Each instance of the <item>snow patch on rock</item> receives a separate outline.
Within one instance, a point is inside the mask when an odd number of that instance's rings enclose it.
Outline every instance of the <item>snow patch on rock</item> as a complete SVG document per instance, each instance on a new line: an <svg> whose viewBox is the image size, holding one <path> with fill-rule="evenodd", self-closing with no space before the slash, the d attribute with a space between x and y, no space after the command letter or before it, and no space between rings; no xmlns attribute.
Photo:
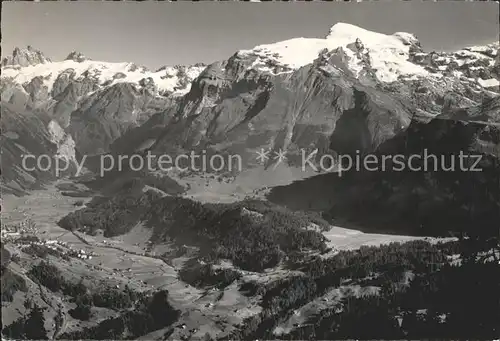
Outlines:
<svg viewBox="0 0 500 341"><path fill-rule="evenodd" d="M477 80L480 85L485 88L495 87L500 85L500 82L496 79L492 78L487 80L484 80L480 78L477 79L479 80Z"/></svg>

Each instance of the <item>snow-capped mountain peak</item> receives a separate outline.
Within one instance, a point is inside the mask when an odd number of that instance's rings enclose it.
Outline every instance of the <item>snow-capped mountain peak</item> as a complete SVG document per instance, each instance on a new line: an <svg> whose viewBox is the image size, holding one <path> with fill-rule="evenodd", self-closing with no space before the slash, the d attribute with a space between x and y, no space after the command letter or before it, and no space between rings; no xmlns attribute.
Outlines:
<svg viewBox="0 0 500 341"><path fill-rule="evenodd" d="M262 72L274 74L288 73L324 57L326 51L330 54L341 53L343 67L339 67L357 77L364 71L373 74L379 82L390 83L398 80L402 77L412 79L420 77L429 77L437 80L446 76L462 78L468 82L475 82L484 87L494 87L499 85L498 78L498 70L500 66L498 59L498 43L481 46L469 47L452 53L442 52L424 52L419 41L415 35L405 32L398 32L389 35L367 30L357 26L341 22L332 26L325 38L295 38L270 44L260 45L248 50L240 50L235 56L247 61L248 68ZM498 66L491 71L494 64Z"/></svg>
<svg viewBox="0 0 500 341"><path fill-rule="evenodd" d="M338 23L330 29L329 33L324 39L312 38L296 38L271 44L261 45L249 50L238 51L240 56L252 56L257 57L251 67L259 69L268 69L272 65L278 65L284 67L284 72L288 72L313 62L324 49L331 51L341 47L348 56L348 67L356 76L366 64L367 56L372 68L376 69L375 74L380 81L389 82L397 80L400 75L419 75L424 76L429 73L422 67L414 64L408 60L410 47L413 45L420 46L415 36L409 33L399 32L392 35L388 35L367 30L354 25L343 23ZM360 55L359 48L365 49Z"/></svg>

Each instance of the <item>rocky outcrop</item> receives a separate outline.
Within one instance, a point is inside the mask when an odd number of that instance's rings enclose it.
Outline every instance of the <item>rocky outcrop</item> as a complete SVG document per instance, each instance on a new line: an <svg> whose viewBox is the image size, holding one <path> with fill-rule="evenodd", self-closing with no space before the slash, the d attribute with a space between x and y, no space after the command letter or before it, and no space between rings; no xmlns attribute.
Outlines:
<svg viewBox="0 0 500 341"><path fill-rule="evenodd" d="M18 66L22 67L31 66L39 64L43 64L51 62L50 58L45 57L41 51L37 50L30 46L26 47L28 48L22 49L16 47L13 51L11 56L5 57L2 61L2 67L9 66Z"/></svg>
<svg viewBox="0 0 500 341"><path fill-rule="evenodd" d="M430 72L434 74L442 74L458 79L474 88L478 86L489 88L497 87L500 79L496 70L495 66L498 62L499 43L493 43L483 46L469 47L453 52L434 52L427 53L420 49L415 48L410 55L410 60L415 63L423 66Z"/></svg>
<svg viewBox="0 0 500 341"><path fill-rule="evenodd" d="M75 51L72 51L66 58L65 60L72 60L76 62L82 62L90 59L83 54L83 53Z"/></svg>
<svg viewBox="0 0 500 341"><path fill-rule="evenodd" d="M0 90L1 98L2 102L9 103L15 108L19 110L25 109L29 101L30 96L23 87L12 79L6 77L1 79L0 84Z"/></svg>
<svg viewBox="0 0 500 341"><path fill-rule="evenodd" d="M25 91L30 94L30 98L33 108L37 107L45 102L49 100L49 92L48 88L44 83L46 77L38 76L34 78L28 83L25 83L24 86Z"/></svg>

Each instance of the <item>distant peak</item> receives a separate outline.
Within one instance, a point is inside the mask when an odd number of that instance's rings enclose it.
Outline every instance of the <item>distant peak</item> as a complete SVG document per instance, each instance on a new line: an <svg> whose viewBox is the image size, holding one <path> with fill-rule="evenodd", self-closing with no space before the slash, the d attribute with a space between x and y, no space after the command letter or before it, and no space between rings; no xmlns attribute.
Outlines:
<svg viewBox="0 0 500 341"><path fill-rule="evenodd" d="M86 60L90 60L82 53L77 51L72 51L66 58L66 60L72 60L76 62L82 62Z"/></svg>
<svg viewBox="0 0 500 341"><path fill-rule="evenodd" d="M13 51L11 56L5 57L2 61L2 66L14 66L16 65L24 67L27 66L48 63L52 61L45 56L42 52L34 48L30 44L25 48L15 47Z"/></svg>
<svg viewBox="0 0 500 341"><path fill-rule="evenodd" d="M366 30L360 27L349 23L341 22L337 22L336 24L332 26L330 30L348 30L357 29Z"/></svg>
<svg viewBox="0 0 500 341"><path fill-rule="evenodd" d="M362 35L366 33L370 33L372 32L357 26L342 22L338 22L330 28L329 35L325 38L329 39L333 39L338 37L342 37L346 35L354 36L358 35Z"/></svg>

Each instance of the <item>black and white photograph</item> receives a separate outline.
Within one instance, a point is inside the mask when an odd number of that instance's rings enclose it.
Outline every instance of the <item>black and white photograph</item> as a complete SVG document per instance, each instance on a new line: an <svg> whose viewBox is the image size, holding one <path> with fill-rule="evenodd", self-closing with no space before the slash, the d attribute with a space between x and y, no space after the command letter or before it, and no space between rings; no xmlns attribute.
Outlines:
<svg viewBox="0 0 500 341"><path fill-rule="evenodd" d="M500 87L499 2L489 1L384 1L341 2L135 1L10 1L1 3L1 335L2 341L27 340L430 340L500 340Z"/></svg>

